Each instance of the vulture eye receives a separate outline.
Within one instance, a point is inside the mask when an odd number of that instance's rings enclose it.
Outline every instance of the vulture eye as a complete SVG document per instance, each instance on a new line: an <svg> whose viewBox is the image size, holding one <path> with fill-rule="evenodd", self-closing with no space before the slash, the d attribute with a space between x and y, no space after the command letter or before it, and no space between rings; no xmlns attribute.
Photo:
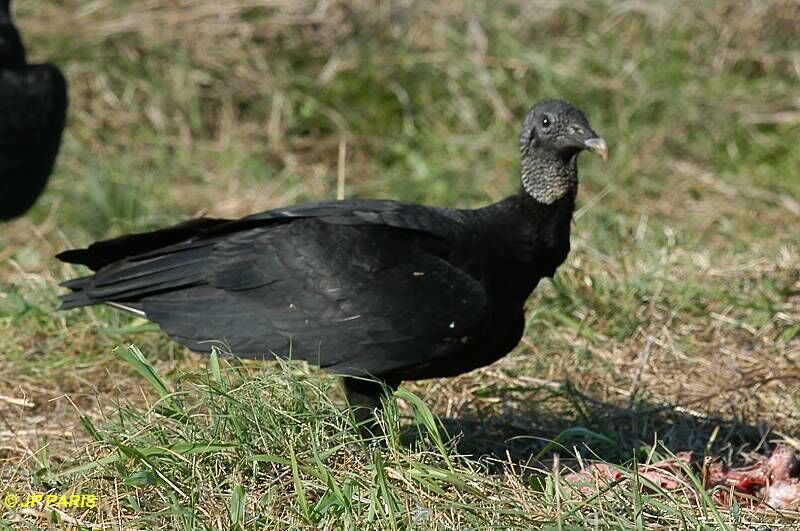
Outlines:
<svg viewBox="0 0 800 531"><path fill-rule="evenodd" d="M551 123L551 121L549 117L548 116L544 116L541 123L543 128L546 129L550 127Z"/></svg>

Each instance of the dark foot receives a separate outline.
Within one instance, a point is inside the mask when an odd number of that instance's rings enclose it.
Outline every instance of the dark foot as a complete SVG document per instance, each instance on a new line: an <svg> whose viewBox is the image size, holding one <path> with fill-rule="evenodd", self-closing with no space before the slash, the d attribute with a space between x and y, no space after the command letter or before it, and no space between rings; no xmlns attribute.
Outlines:
<svg viewBox="0 0 800 531"><path fill-rule="evenodd" d="M343 377L343 384L350 409L364 438L372 438L383 433L374 413L382 410L381 399L398 388L400 382L393 380L383 381L383 382L350 377Z"/></svg>

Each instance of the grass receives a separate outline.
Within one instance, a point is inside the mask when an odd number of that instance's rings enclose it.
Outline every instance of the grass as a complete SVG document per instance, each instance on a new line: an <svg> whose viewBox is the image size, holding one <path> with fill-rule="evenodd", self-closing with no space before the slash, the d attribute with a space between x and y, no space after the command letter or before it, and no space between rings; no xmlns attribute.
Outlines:
<svg viewBox="0 0 800 531"><path fill-rule="evenodd" d="M800 197L798 4L785 0L755 3L541 2L366 2L124 1L16 1L15 14L34 60L53 60L66 70L71 96L68 127L49 189L28 217L0 227L0 472L4 492L96 493L99 508L0 512L0 527L167 529L346 528L742 529L768 523L772 529L797 527L797 514L717 508L709 500L648 486L633 465L686 449L738 462L781 441L799 445L800 363ZM525 338L512 354L491 366L453 379L409 383L388 410L384 444L360 443L333 377L296 364L232 362L189 354L146 323L105 308L57 313L57 283L77 272L51 258L57 251L129 231L153 228L197 215L236 216L285 204L336 196L340 144L346 144L346 194L467 207L493 202L516 189L518 176L516 138L522 114L535 100L555 95L577 103L612 146L608 165L586 156L581 162L581 188L570 257L552 282L544 282L530 300ZM603 495L585 496L562 482L564 471L591 460L611 462L628 477Z"/></svg>

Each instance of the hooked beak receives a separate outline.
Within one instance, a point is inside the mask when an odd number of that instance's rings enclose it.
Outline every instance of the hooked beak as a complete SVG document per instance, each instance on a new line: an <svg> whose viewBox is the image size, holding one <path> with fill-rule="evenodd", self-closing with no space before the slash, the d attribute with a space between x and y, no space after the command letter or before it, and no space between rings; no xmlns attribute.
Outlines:
<svg viewBox="0 0 800 531"><path fill-rule="evenodd" d="M608 147L607 143L603 138L599 137L596 137L587 139L583 142L584 146L589 150L601 156L604 162L607 162L608 158Z"/></svg>

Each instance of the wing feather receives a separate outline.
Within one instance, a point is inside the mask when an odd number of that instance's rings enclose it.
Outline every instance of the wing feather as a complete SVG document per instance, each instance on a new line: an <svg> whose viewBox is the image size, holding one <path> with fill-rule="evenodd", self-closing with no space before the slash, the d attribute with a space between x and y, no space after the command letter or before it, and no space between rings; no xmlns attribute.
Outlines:
<svg viewBox="0 0 800 531"><path fill-rule="evenodd" d="M354 201L302 204L230 222L203 222L130 237L134 249L147 251L103 265L95 275L65 284L75 292L64 297L64 308L109 301L130 306L134 304L174 339L195 350L208 351L216 344L224 344L235 354L247 357L292 356L341 373L378 375L429 362L460 338L477 330L490 314L488 296L480 281L447 260L454 250L468 243L469 231L453 211L387 201ZM104 242L64 257L95 266L124 252L123 239ZM184 234L186 241L175 241Z"/></svg>
<svg viewBox="0 0 800 531"><path fill-rule="evenodd" d="M292 356L337 370L375 374L428 360L439 344L464 335L486 316L488 301L482 284L442 259L425 251L419 242L420 234L386 227L351 227L333 226L315 219L257 230L218 243L208 261L211 284L158 294L144 300L144 311L172 337L200 350L210 350L212 338L225 341L235 354L249 357Z"/></svg>

